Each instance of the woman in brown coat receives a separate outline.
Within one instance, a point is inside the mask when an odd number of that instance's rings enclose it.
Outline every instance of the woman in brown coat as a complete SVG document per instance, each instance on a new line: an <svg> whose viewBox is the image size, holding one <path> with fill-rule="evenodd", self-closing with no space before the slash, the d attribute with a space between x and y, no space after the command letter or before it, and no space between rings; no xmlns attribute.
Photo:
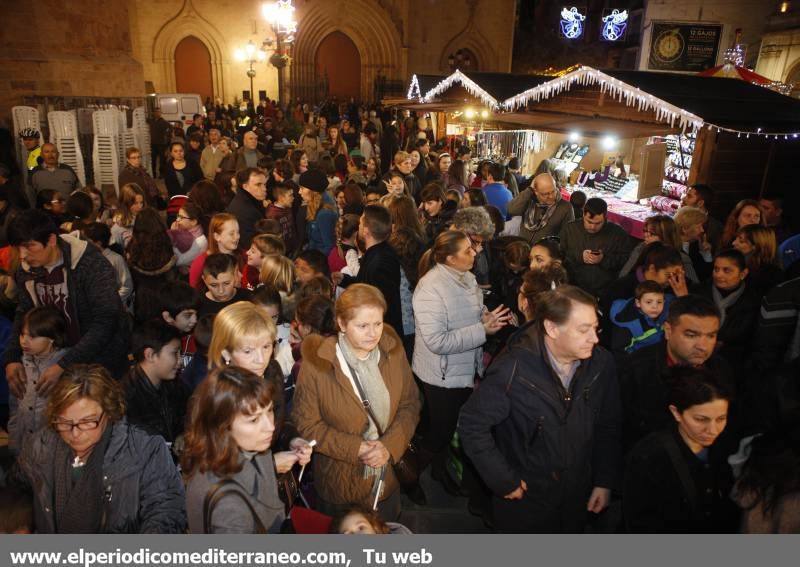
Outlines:
<svg viewBox="0 0 800 567"><path fill-rule="evenodd" d="M348 287L336 302L336 316L340 331L337 337L310 336L304 340L302 364L294 398L294 421L302 437L316 440L314 474L318 511L335 516L354 504L375 507L386 521L396 520L400 512L399 484L391 465L402 457L414 433L419 417L421 402L401 341L393 330L382 322L387 303L378 289L365 284L355 284ZM366 411L362 402L365 397L369 400L372 417Z"/></svg>

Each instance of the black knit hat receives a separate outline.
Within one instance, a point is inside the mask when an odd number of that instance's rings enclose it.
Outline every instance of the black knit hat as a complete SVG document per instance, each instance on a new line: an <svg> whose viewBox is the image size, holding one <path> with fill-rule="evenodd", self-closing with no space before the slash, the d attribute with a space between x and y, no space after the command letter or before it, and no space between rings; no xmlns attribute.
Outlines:
<svg viewBox="0 0 800 567"><path fill-rule="evenodd" d="M329 183L325 174L320 169L309 169L309 170L301 174L299 178L299 186L304 187L310 190L319 193L323 193L327 188Z"/></svg>

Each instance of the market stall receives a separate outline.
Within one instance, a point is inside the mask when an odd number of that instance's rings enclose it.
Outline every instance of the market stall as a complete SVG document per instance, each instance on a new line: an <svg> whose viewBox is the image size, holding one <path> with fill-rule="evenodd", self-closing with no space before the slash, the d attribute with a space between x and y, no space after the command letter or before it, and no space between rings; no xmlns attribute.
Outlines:
<svg viewBox="0 0 800 567"><path fill-rule="evenodd" d="M785 190L793 176L791 172L800 157L800 102L743 81L632 71L600 71L583 66L559 76L464 73L457 71L448 77L414 76L404 107L420 109L435 108L450 118L470 110L489 115L480 117L485 130L476 137L497 137L492 129L541 132L546 140L539 151L525 157L525 173L530 174L542 159L553 159L566 175L565 191L568 195L579 189L608 200L610 215L635 236L640 236L643 219L659 210L672 215L688 185L706 182L714 187L719 197L711 212L721 219L740 198L759 196L762 192L783 192L789 201L797 196ZM633 185L640 180L644 148L662 144L665 155L657 195L648 190L642 193ZM622 180L613 174L612 168L625 172ZM490 150L486 155L496 157Z"/></svg>

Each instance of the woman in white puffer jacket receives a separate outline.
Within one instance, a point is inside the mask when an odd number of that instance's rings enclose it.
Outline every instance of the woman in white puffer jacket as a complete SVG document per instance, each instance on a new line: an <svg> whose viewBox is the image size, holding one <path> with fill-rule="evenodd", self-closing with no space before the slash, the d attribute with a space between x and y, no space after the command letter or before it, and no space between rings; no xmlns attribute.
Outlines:
<svg viewBox="0 0 800 567"><path fill-rule="evenodd" d="M491 312L484 307L482 291L471 271L479 244L475 244L466 233L458 231L445 231L438 236L432 248L421 259L419 272L420 278L413 295L413 305L415 320L415 344L412 367L416 376L421 380L429 419L428 430L423 433L419 449L421 470L430 462L434 462L434 476L438 478L444 468L444 452L454 433L460 408L472 392L475 376L483 373L482 348L487 336L496 333L507 323L509 310L502 306Z"/></svg>

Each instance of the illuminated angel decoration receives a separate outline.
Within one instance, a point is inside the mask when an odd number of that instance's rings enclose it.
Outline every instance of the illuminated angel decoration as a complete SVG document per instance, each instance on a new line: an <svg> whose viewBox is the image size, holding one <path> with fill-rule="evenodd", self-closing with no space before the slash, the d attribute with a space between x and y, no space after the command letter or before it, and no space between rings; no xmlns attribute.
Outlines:
<svg viewBox="0 0 800 567"><path fill-rule="evenodd" d="M602 18L603 23L602 34L603 38L609 41L618 41L624 34L627 26L628 14L626 9L621 12L615 8L610 14Z"/></svg>
<svg viewBox="0 0 800 567"><path fill-rule="evenodd" d="M569 39L575 39L583 35L584 23L586 16L578 12L576 6L569 9L563 8L561 12L561 23L560 21L561 30L564 36Z"/></svg>

